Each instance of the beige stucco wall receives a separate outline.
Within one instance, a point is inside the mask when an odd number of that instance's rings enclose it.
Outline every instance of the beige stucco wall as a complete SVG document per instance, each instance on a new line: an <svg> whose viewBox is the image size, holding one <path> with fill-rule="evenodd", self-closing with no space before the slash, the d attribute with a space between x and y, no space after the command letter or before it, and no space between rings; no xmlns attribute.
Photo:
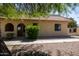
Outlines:
<svg viewBox="0 0 79 59"><path fill-rule="evenodd" d="M20 21L16 20L15 21L13 20L9 21L11 20L7 21L9 20L5 20L1 22L1 35L2 37L6 37L6 33L10 33L8 32L6 32L5 29L5 25L8 23L12 23L14 26L14 31L11 31L14 33L14 37L18 36L17 35L17 26L18 24L23 23L25 25L26 25L30 22L26 21L28 22L24 21Z"/></svg>
<svg viewBox="0 0 79 59"><path fill-rule="evenodd" d="M67 29L68 22L64 21L53 21L43 20L37 21L39 20L36 21L32 20L34 21L30 20L23 21L13 20L4 20L2 21L1 22L1 35L2 37L6 37L6 33L8 32L5 32L5 25L8 23L12 23L14 25L14 29L13 33L16 34L13 36L17 37L17 25L20 23L24 23L27 27L28 24L37 23L38 23L38 24L40 28L39 32L39 36L51 36L64 35L68 35L68 27ZM56 24L61 24L61 31L57 32L54 30L54 25ZM26 35L27 37L27 34Z"/></svg>
<svg viewBox="0 0 79 59"><path fill-rule="evenodd" d="M77 35L79 35L79 28L77 28Z"/></svg>
<svg viewBox="0 0 79 59"><path fill-rule="evenodd" d="M67 35L67 22L65 22L57 21L59 22L55 21L40 21L39 26L40 24L40 28L39 35L42 36L52 36L63 35ZM54 26L56 24L61 24L61 31L56 32L54 29L55 29Z"/></svg>
<svg viewBox="0 0 79 59"><path fill-rule="evenodd" d="M70 33L69 31L69 27L68 29L68 34L71 35L75 35L73 36L78 35L79 35L79 28L76 28L76 32L75 32ZM73 29L73 28L72 27L72 29Z"/></svg>

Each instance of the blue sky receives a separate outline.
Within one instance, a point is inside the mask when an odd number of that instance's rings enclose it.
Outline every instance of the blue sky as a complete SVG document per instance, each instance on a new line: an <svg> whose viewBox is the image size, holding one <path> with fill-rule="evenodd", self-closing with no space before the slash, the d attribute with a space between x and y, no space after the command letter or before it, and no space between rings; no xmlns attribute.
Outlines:
<svg viewBox="0 0 79 59"><path fill-rule="evenodd" d="M61 15L68 18L73 18L77 23L79 27L79 6L76 6L75 9L70 11L72 13L68 13L68 15ZM50 14L52 15L54 13L51 12ZM55 14L56 15L58 15L57 11Z"/></svg>
<svg viewBox="0 0 79 59"><path fill-rule="evenodd" d="M78 8L77 6L73 12L72 10L70 14L69 12L69 16L66 17L70 17L74 18L75 22L76 20L78 25L79 25L79 5Z"/></svg>
<svg viewBox="0 0 79 59"><path fill-rule="evenodd" d="M61 15L68 18L73 18L77 23L79 27L79 6L76 6L75 9L70 11L72 13L68 13L68 15ZM55 14L56 15L58 15L57 11ZM52 14L52 13L53 12L49 13Z"/></svg>

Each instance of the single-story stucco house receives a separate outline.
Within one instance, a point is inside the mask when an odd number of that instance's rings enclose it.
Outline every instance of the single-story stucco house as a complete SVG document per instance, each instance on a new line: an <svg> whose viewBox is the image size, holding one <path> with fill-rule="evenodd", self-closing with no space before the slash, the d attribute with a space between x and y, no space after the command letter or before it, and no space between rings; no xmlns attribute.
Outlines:
<svg viewBox="0 0 79 59"><path fill-rule="evenodd" d="M48 16L50 17L46 17L32 18L23 18L22 20L22 18L18 20L13 19L9 19L9 20L4 18L0 18L0 33L1 37L6 37L6 34L9 33L14 33L14 37L24 36L27 37L27 34L25 30L25 26L30 25L28 24L38 25L40 28L39 32L39 36L67 36L68 34L68 23L71 21L69 19L61 16Z"/></svg>

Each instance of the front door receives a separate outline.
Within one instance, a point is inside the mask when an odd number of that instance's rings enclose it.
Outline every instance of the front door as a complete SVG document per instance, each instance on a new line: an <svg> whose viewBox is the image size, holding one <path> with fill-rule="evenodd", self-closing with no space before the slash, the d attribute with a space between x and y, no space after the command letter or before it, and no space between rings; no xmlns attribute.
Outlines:
<svg viewBox="0 0 79 59"><path fill-rule="evenodd" d="M20 23L17 27L17 36L22 36L20 37L25 36L25 25L21 23L21 25Z"/></svg>

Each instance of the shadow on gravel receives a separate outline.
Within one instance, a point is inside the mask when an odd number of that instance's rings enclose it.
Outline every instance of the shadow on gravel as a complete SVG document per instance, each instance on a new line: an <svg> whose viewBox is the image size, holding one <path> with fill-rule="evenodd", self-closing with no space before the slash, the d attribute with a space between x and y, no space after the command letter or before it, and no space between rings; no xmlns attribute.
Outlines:
<svg viewBox="0 0 79 59"><path fill-rule="evenodd" d="M11 56L12 54L11 53L2 39L0 39L0 56Z"/></svg>
<svg viewBox="0 0 79 59"><path fill-rule="evenodd" d="M19 37L10 39L2 38L4 41L17 41L28 42L32 42L36 40L37 39L28 39L25 37Z"/></svg>
<svg viewBox="0 0 79 59"><path fill-rule="evenodd" d="M44 36L46 37L40 37L37 39L64 39L73 38L75 37L67 36L48 36L50 37Z"/></svg>
<svg viewBox="0 0 79 59"><path fill-rule="evenodd" d="M51 40L55 39L53 40L58 39L56 40L61 39L70 39L75 38L79 39L79 37L69 36L45 36L41 37L38 37L38 39L28 39L25 37L19 37L11 39L3 39L6 41L17 41L28 42L32 42L38 40Z"/></svg>

